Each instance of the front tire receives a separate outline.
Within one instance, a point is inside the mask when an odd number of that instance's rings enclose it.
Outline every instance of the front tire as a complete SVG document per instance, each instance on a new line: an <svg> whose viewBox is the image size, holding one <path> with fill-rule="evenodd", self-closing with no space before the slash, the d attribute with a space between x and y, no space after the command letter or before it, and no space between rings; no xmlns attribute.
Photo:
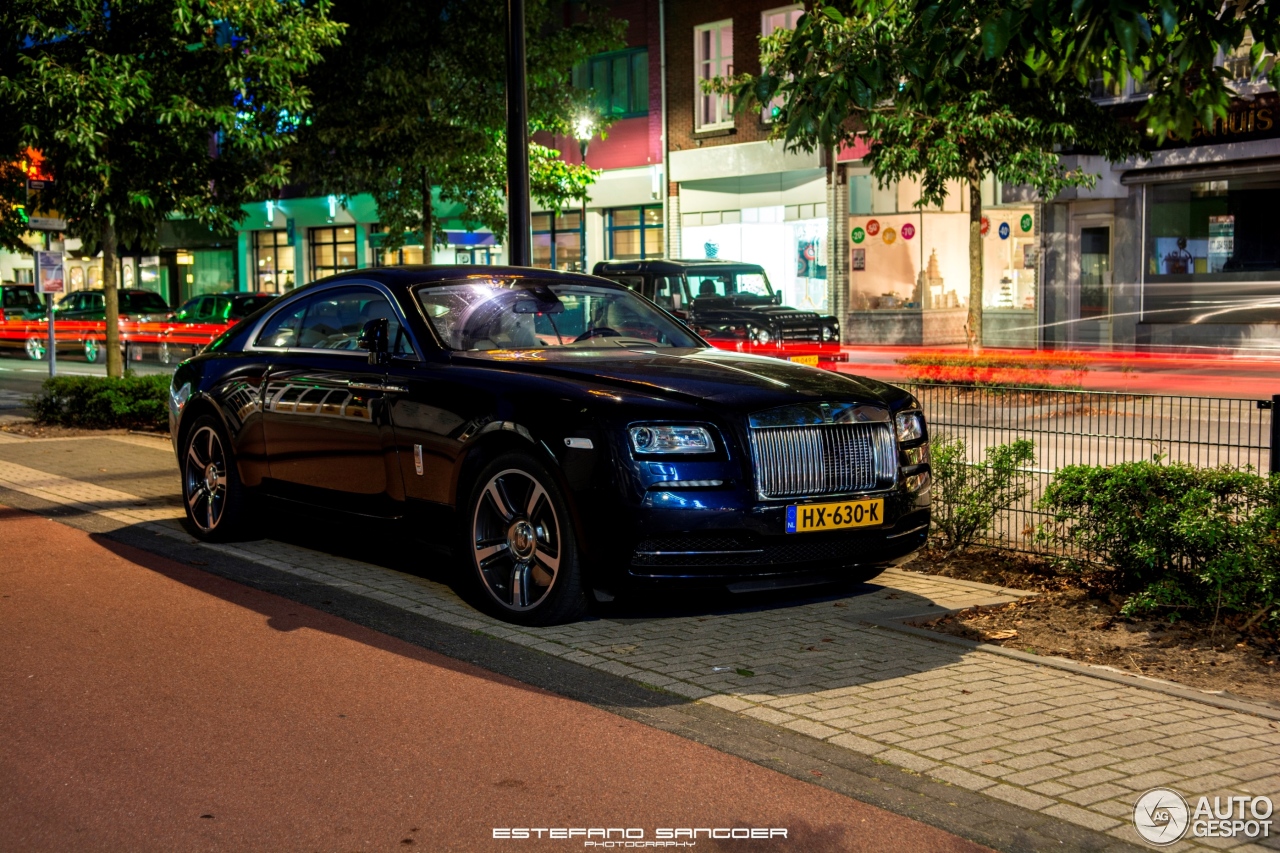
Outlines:
<svg viewBox="0 0 1280 853"><path fill-rule="evenodd" d="M524 625L539 626L575 621L585 613L587 605L578 544L567 502L546 467L524 453L507 453L492 461L479 475L464 507L465 532L463 550L468 574L485 609L502 620Z"/></svg>
<svg viewBox="0 0 1280 853"><path fill-rule="evenodd" d="M89 338L84 341L84 357L87 362L92 363L96 363L99 357L101 349L96 338Z"/></svg>
<svg viewBox="0 0 1280 853"><path fill-rule="evenodd" d="M44 359L46 352L46 344L44 340L37 336L29 336L25 342L24 347L26 353L29 359L39 361Z"/></svg>
<svg viewBox="0 0 1280 853"><path fill-rule="evenodd" d="M228 439L219 421L211 415L201 415L185 435L182 450L182 473L183 501L188 523L198 538L208 541L226 541L243 533L245 528L247 493L240 480Z"/></svg>

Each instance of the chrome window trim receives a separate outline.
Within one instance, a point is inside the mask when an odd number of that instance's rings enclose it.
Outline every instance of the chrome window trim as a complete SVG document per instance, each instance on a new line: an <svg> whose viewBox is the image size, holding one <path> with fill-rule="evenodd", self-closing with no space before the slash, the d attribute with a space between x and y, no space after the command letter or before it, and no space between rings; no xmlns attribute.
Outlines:
<svg viewBox="0 0 1280 853"><path fill-rule="evenodd" d="M281 303L259 320L250 332L248 342L244 348L244 352L319 354L355 356L367 360L367 353L361 350L340 350L316 348L259 346L257 342L265 326L282 311L288 310L299 301L339 288L362 287L374 290L387 299L398 320L411 349L411 354L395 355L391 357L406 360L424 361L423 355L412 334L398 300L390 289L381 283L369 280L349 279L304 288L282 299Z"/></svg>

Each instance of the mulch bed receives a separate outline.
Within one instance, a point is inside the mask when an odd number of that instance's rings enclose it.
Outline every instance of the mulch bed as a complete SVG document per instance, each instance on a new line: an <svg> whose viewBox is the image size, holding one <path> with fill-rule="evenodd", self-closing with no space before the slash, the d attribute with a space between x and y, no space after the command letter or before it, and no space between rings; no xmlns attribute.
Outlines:
<svg viewBox="0 0 1280 853"><path fill-rule="evenodd" d="M32 421L18 421L0 425L0 432L2 432L34 438L71 438L91 436L138 434L153 436L166 436L169 432L117 428L111 429L92 429L68 427L53 425L38 425Z"/></svg>
<svg viewBox="0 0 1280 853"><path fill-rule="evenodd" d="M1105 571L1090 575L1057 572L1050 563L1030 557L980 549L956 555L930 549L908 567L921 572L1039 592L1037 596L1001 606L974 608L916 624L920 627L1037 654L1057 656L1092 664L1099 664L1201 690L1280 705L1280 636L1255 626L1242 634L1243 617L1234 616L1217 622L1124 617L1119 612L1125 598L1107 589Z"/></svg>

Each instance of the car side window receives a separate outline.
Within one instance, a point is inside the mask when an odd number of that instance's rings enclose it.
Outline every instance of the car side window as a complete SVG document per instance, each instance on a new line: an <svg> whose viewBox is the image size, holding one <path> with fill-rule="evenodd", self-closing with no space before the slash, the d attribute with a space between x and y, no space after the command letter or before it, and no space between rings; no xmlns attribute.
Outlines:
<svg viewBox="0 0 1280 853"><path fill-rule="evenodd" d="M675 310L681 308L683 304L679 277L655 276L654 281L653 293L651 297L657 304L668 310Z"/></svg>
<svg viewBox="0 0 1280 853"><path fill-rule="evenodd" d="M297 345L298 332L310 300L301 299L281 309L269 318L255 342L255 346L285 348Z"/></svg>
<svg viewBox="0 0 1280 853"><path fill-rule="evenodd" d="M399 356L413 355L413 350L396 314L387 298L379 291L365 287L349 287L324 291L282 310L270 319L258 339L258 345L322 350L357 351L359 334L370 320L384 318L388 320L391 352Z"/></svg>

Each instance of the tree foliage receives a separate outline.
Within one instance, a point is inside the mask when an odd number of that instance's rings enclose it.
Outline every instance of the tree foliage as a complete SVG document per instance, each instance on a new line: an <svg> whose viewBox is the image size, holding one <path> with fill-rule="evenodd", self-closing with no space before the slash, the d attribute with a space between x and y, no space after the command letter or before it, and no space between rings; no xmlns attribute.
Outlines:
<svg viewBox="0 0 1280 853"><path fill-rule="evenodd" d="M505 186L505 4L494 0L394 0L374 6L354 0L337 0L334 15L349 25L342 43L326 51L325 60L308 79L317 96L313 119L303 132L306 156L299 176L315 191L343 195L370 192L377 202L388 248L400 245L405 232L422 228L426 240L441 242L423 199L429 194L464 207L463 218L483 225L501 237L506 233ZM571 67L592 55L621 46L624 23L586 3L578 21L564 25L566 8L553 0L531 0L526 5L529 130L568 134L575 117L586 108L584 97L569 86ZM532 193L543 205L558 208L571 199L582 199L597 173L562 162L557 151L531 143L530 158Z"/></svg>
<svg viewBox="0 0 1280 853"><path fill-rule="evenodd" d="M310 95L299 79L319 58L319 49L335 43L342 27L326 18L328 3L324 0L9 0L0 7L0 102L17 130L8 144L40 150L51 165L57 182L41 203L66 217L70 233L103 250L107 308L108 371L118 376L122 368L116 343L114 257L117 240L154 248L160 223L174 215L196 220L214 229L233 229L242 216L241 204L267 195L285 183L296 120L308 110Z"/></svg>

